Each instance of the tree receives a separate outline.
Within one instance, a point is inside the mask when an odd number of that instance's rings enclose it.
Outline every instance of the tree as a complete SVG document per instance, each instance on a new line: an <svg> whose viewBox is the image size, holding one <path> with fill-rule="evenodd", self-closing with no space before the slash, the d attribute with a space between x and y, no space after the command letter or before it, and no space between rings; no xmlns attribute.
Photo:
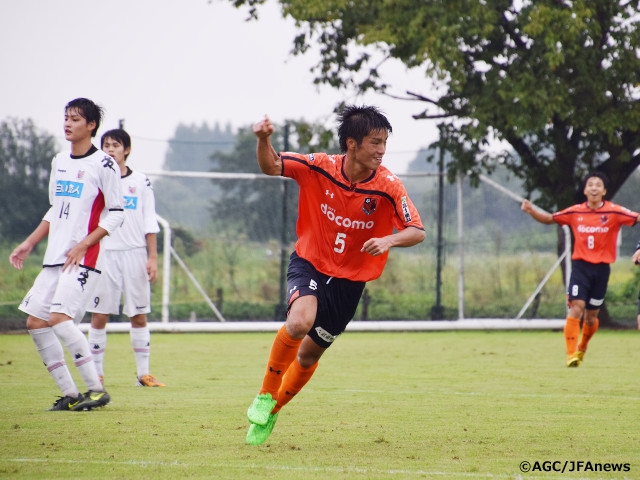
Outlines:
<svg viewBox="0 0 640 480"><path fill-rule="evenodd" d="M13 242L24 240L41 221L49 206L48 190L51 162L56 152L55 137L38 130L32 120L22 120L10 118L0 123L0 239Z"/></svg>
<svg viewBox="0 0 640 480"><path fill-rule="evenodd" d="M301 31L294 41L293 54L304 54L318 40L321 58L315 67L316 83L389 93L391 88L382 75L384 61L395 59L410 68L423 69L431 82L425 81L424 91L436 84L439 97L416 93L420 86L411 86L408 97L427 104L414 118L440 121L441 145L451 152L456 161L449 164L450 179L460 172L470 173L474 179L483 171L491 172L497 164L505 165L522 184L527 194L536 192L538 205L550 210L566 207L581 198L580 181L589 170L602 169L611 179L608 193L611 198L640 163L639 55L640 35L637 3L629 0L488 0L455 0L431 2L368 0L361 2L302 0L280 0L284 14L294 18ZM258 18L258 7L265 0L231 0L236 7L249 6L250 18ZM492 139L509 143L511 151L496 151L489 147Z"/></svg>
<svg viewBox="0 0 640 480"><path fill-rule="evenodd" d="M211 214L214 221L220 222L226 229L233 228L239 234L246 234L250 240L260 241L273 240L281 240L283 228L282 223L282 202L286 197L287 211L286 229L288 242L295 240L295 232L293 227L297 213L297 186L292 181L263 178L252 180L235 180L215 181L222 191L221 195L214 200L211 207ZM320 125L310 124L303 120L288 120L282 125L276 125L272 140L275 149L307 153L324 151L329 152L340 151L337 141L331 131ZM216 169L223 172L258 173L262 176L256 160L256 138L250 126L239 130L235 146L231 153L217 152L211 157ZM289 182L285 191L284 182Z"/></svg>
<svg viewBox="0 0 640 480"><path fill-rule="evenodd" d="M211 171L211 157L212 153L217 151L228 152L232 149L235 139L235 135L229 124L222 130L217 123L212 129L205 122L201 126L178 124L173 138L169 140L169 149L165 157L164 168L168 170L181 171Z"/></svg>
<svg viewBox="0 0 640 480"><path fill-rule="evenodd" d="M212 187L211 183L203 179L195 178L168 178L164 177L154 182L154 188L156 199L156 209L159 214L164 217L174 226L179 226L200 232L207 226L207 222L202 220L208 217L207 207L209 203L220 191ZM175 171L208 172L213 168L211 157L215 152L231 152L235 141L235 134L228 124L223 130L217 124L212 128L205 123L199 126L179 124L176 128L173 138L169 140L169 148L165 157L164 169Z"/></svg>
<svg viewBox="0 0 640 480"><path fill-rule="evenodd" d="M405 94L427 105L415 118L441 121L439 146L451 152L454 160L448 167L450 181L460 172L471 175L472 180L502 164L522 183L523 190L540 206L553 212L583 199L581 182L587 172L598 168L609 176L608 197L613 197L640 163L640 94L639 15L637 0L458 0L418 2L412 0L347 2L342 0L279 0L284 14L293 17L301 31L294 41L293 54L304 54L318 40L321 58L315 68L316 83L389 93L390 88L380 73L385 61L395 59L410 68L423 69L436 96L417 93L414 85ZM250 18L257 18L257 7L266 0L230 0L236 7L249 6ZM492 151L493 139L509 144L511 150Z"/></svg>

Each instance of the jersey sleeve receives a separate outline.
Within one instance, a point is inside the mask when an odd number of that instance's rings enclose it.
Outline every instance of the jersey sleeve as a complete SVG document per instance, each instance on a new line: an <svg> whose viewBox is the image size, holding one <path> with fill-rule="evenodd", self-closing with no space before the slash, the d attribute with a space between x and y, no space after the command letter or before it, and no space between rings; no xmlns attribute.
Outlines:
<svg viewBox="0 0 640 480"><path fill-rule="evenodd" d="M299 183L304 182L305 178L311 178L309 166L314 164L316 161L316 156L325 155L323 154L304 154L289 152L281 152L280 156L282 160L282 176L296 180Z"/></svg>
<svg viewBox="0 0 640 480"><path fill-rule="evenodd" d="M394 201L395 209L396 214L393 221L394 227L397 230L402 230L408 227L413 227L424 230L424 228L418 211L408 194L405 187L399 179L394 176L395 178L393 185L392 193Z"/></svg>
<svg viewBox="0 0 640 480"><path fill-rule="evenodd" d="M568 214L572 213L576 206L572 206L556 212L552 214L552 218L557 224L562 226L566 225L571 226L571 218Z"/></svg>
<svg viewBox="0 0 640 480"><path fill-rule="evenodd" d="M158 233L160 229L157 219L155 207L155 197L152 185L149 179L145 175L142 203L143 201L143 208L144 230L145 234Z"/></svg>
<svg viewBox="0 0 640 480"><path fill-rule="evenodd" d="M640 215L640 213L630 210L625 207L620 206L621 212L621 223L626 226L634 226L638 222L638 218Z"/></svg>
<svg viewBox="0 0 640 480"><path fill-rule="evenodd" d="M110 156L106 156L101 160L103 167L98 170L101 182L101 188L104 198L106 214L99 222L99 226L103 228L110 234L117 228L121 226L124 220L124 209L120 183L120 174L113 166L117 164Z"/></svg>
<svg viewBox="0 0 640 480"><path fill-rule="evenodd" d="M401 196L399 205L401 210L399 213L400 222L394 225L397 230L400 230L409 227L414 227L423 230L425 230L418 212L415 206L408 195L406 193L402 196Z"/></svg>

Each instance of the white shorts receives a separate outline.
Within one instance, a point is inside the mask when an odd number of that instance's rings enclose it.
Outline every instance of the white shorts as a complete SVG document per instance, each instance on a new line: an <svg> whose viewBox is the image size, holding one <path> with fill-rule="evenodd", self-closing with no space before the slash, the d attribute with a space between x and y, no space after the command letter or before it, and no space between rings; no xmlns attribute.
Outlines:
<svg viewBox="0 0 640 480"><path fill-rule="evenodd" d="M20 310L32 316L49 322L50 313L62 313L74 319L75 323L79 323L84 315L87 302L92 298L99 279L103 276L100 271L81 267L76 270L72 267L63 272L61 266L44 268L37 277L33 285L19 306ZM98 267L103 263L99 260Z"/></svg>
<svg viewBox="0 0 640 480"><path fill-rule="evenodd" d="M120 313L120 302L123 297L123 313L130 318L139 314L146 314L150 312L151 296L150 282L147 271L147 248L137 248L130 250L107 250L103 252L103 269L92 299L87 305L88 312L116 315Z"/></svg>

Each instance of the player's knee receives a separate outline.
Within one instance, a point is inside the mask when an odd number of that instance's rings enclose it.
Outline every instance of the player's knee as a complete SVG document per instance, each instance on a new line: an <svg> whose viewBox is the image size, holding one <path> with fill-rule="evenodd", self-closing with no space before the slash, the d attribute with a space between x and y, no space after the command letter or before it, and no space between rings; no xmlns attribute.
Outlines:
<svg viewBox="0 0 640 480"><path fill-rule="evenodd" d="M134 328L142 328L147 326L147 315L145 314L140 314L134 316L130 318L131 324Z"/></svg>
<svg viewBox="0 0 640 480"><path fill-rule="evenodd" d="M308 355L302 356L304 355L298 355L298 362L302 368L306 369L309 368L319 361L319 357Z"/></svg>
<svg viewBox="0 0 640 480"><path fill-rule="evenodd" d="M307 349L301 348L298 352L297 359L301 367L305 369L309 368L318 362L323 353L325 349L314 349L311 351Z"/></svg>
<svg viewBox="0 0 640 480"><path fill-rule="evenodd" d="M91 317L91 327L95 329L105 329L109 319L109 315L105 314L93 313Z"/></svg>
<svg viewBox="0 0 640 480"><path fill-rule="evenodd" d="M569 316L580 319L582 316L585 310L585 306L584 302L574 300L574 301L571 302L569 310Z"/></svg>
<svg viewBox="0 0 640 480"><path fill-rule="evenodd" d="M287 331L292 338L299 339L303 339L312 327L314 323L315 317L311 317L307 315L290 315L287 319L286 324Z"/></svg>
<svg viewBox="0 0 640 480"><path fill-rule="evenodd" d="M50 326L49 323L43 320L36 317L30 315L29 317L28 315L26 322L26 326L28 330L32 330L46 328Z"/></svg>

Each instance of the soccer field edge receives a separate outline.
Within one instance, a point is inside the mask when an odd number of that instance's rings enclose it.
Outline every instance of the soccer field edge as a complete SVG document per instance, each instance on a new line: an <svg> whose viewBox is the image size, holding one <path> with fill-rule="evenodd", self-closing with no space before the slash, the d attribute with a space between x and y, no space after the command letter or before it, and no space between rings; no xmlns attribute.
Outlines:
<svg viewBox="0 0 640 480"><path fill-rule="evenodd" d="M527 320L503 319L462 319L464 320L442 321L408 320L388 321L352 321L347 327L346 331L360 332L427 331L478 330L555 330L564 328L565 319L531 319ZM151 332L178 333L245 333L276 332L283 323L279 321L250 321L216 322L212 321L202 322L148 322ZM107 325L107 332L128 332L130 328L129 322L113 323ZM86 333L91 325L82 322L79 326L82 331Z"/></svg>

